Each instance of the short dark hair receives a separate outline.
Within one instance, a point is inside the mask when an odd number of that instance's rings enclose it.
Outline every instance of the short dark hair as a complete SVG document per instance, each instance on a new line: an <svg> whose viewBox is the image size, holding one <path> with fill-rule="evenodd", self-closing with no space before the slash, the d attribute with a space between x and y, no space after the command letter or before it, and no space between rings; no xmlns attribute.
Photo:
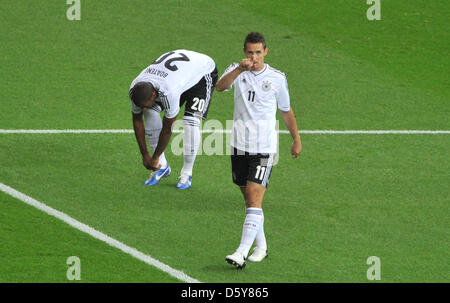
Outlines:
<svg viewBox="0 0 450 303"><path fill-rule="evenodd" d="M257 32L250 32L246 37L244 43L244 49L246 48L246 44L249 43L262 43L265 50L266 46L266 44L264 36L261 33Z"/></svg>
<svg viewBox="0 0 450 303"><path fill-rule="evenodd" d="M136 106L140 106L146 101L150 99L154 90L154 88L152 84L148 82L138 82L130 89L129 94L130 98L132 101Z"/></svg>

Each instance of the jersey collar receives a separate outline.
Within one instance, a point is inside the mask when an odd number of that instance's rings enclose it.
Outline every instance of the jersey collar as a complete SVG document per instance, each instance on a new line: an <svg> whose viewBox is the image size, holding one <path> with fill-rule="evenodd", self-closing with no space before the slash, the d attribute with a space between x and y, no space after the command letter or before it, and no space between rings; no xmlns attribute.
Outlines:
<svg viewBox="0 0 450 303"><path fill-rule="evenodd" d="M257 76L265 72L268 66L269 65L265 63L264 66L264 68L260 71L259 72L249 71L255 76Z"/></svg>

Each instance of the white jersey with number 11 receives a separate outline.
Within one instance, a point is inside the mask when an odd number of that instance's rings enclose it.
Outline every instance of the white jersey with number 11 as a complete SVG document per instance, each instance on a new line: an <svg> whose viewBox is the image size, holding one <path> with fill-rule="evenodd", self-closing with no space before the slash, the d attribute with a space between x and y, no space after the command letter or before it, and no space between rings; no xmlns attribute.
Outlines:
<svg viewBox="0 0 450 303"><path fill-rule="evenodd" d="M234 81L227 91L234 87L234 119L231 144L236 149L253 153L276 153L278 149L278 140L276 114L277 108L286 112L290 110L290 101L287 80L285 74L265 64L264 69L258 72L250 71L243 71ZM240 65L237 63L232 63L224 73L224 75L230 72Z"/></svg>

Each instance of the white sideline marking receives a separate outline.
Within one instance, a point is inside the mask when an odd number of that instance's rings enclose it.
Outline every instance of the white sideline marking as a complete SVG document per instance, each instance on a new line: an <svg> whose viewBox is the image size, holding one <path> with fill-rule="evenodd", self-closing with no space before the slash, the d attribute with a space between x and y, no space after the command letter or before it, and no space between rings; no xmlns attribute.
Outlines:
<svg viewBox="0 0 450 303"><path fill-rule="evenodd" d="M133 129L106 129L102 130L98 129L66 129L62 130L50 129L0 129L0 134L94 134L117 133L134 133ZM300 130L299 134L377 134L381 135L386 134L450 134L450 130ZM202 133L231 133L231 130L201 130ZM289 130L279 130L279 134L289 134ZM181 130L174 130L173 133L179 133L184 132Z"/></svg>
<svg viewBox="0 0 450 303"><path fill-rule="evenodd" d="M450 130L303 130L298 133L313 134L450 134ZM290 132L281 130L281 132L288 134Z"/></svg>
<svg viewBox="0 0 450 303"><path fill-rule="evenodd" d="M54 209L0 182L0 190L17 199L63 221L73 227L88 234L93 237L102 241L144 262L157 268L182 281L189 283L201 283L201 282L193 278L178 270L174 269L167 265L129 246L102 233L87 225L76 220L64 213Z"/></svg>
<svg viewBox="0 0 450 303"><path fill-rule="evenodd" d="M50 129L40 129L42 130L36 129L0 129L0 134L61 134L68 133L72 134L95 133L133 133L133 130L123 129L108 129L102 130L90 129L92 130L86 129L66 129L62 130Z"/></svg>

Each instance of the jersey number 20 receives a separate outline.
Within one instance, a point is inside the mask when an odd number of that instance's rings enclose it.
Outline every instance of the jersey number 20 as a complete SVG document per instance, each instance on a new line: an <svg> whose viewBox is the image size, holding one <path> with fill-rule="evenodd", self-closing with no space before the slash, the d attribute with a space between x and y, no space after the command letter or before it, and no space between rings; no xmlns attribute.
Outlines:
<svg viewBox="0 0 450 303"><path fill-rule="evenodd" d="M192 110L203 112L203 110L205 106L205 101L204 99L200 99L196 97L193 100L193 105L191 106Z"/></svg>

